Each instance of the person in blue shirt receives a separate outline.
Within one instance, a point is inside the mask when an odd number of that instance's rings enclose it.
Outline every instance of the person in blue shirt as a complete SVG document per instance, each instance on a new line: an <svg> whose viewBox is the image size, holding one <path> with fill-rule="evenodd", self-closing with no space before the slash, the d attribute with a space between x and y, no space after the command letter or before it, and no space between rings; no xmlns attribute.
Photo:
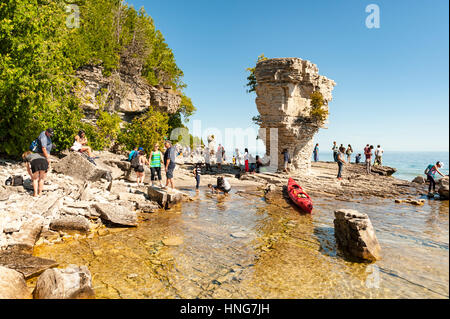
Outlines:
<svg viewBox="0 0 450 319"><path fill-rule="evenodd" d="M48 129L40 133L40 134L37 140L37 148L35 152L40 154L44 157L45 157L49 165L50 165L50 153L52 149L54 146L51 139L54 135L54 131L53 128L48 128Z"/></svg>
<svg viewBox="0 0 450 319"><path fill-rule="evenodd" d="M429 187L428 191L430 196L435 194L431 193L431 189L433 188L433 192L436 193L436 187L435 174L437 173L444 177L444 174L443 174L438 170L443 167L443 163L439 161L435 164L436 165L431 164L426 168L425 173L427 177L427 179L429 183Z"/></svg>
<svg viewBox="0 0 450 319"><path fill-rule="evenodd" d="M319 146L318 142L315 146L313 153L314 157L314 161L317 162L319 161Z"/></svg>

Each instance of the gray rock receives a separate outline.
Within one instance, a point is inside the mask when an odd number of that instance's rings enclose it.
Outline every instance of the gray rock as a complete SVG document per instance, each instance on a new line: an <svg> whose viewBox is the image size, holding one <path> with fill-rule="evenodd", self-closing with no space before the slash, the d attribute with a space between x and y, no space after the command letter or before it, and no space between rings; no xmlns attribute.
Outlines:
<svg viewBox="0 0 450 319"><path fill-rule="evenodd" d="M64 269L49 269L43 272L39 277L35 288L33 292L34 299L91 299L96 297L92 287L92 280L91 275L86 266L79 266L71 265Z"/></svg>
<svg viewBox="0 0 450 319"><path fill-rule="evenodd" d="M418 176L411 181L414 183L422 184L426 183L426 181L425 177L421 176Z"/></svg>
<svg viewBox="0 0 450 319"><path fill-rule="evenodd" d="M20 231L12 233L11 237L8 244L9 249L17 250L25 252L32 252L34 245L39 237L44 223L42 216L33 215L22 223Z"/></svg>
<svg viewBox="0 0 450 319"><path fill-rule="evenodd" d="M88 161L84 156L77 152L71 152L69 155L63 158L56 163L54 163L52 167L55 172L73 177L74 179L82 181L99 181L103 176L107 176L112 173L106 166L104 167L97 166Z"/></svg>
<svg viewBox="0 0 450 319"><path fill-rule="evenodd" d="M177 190L172 191L174 190L166 189L168 190L161 189L157 187L150 186L149 188L148 186L148 196L150 200L155 202L159 204L160 206L161 207L167 209L180 202L183 198L183 193Z"/></svg>
<svg viewBox="0 0 450 319"><path fill-rule="evenodd" d="M77 231L85 233L89 231L90 227L89 223L87 219L81 216L63 216L58 219L52 221L49 226L51 230L56 231L65 231L70 230Z"/></svg>
<svg viewBox="0 0 450 319"><path fill-rule="evenodd" d="M447 200L449 199L449 178L450 177L446 176L442 178L441 178L438 183L438 190L440 197L440 199Z"/></svg>
<svg viewBox="0 0 450 319"><path fill-rule="evenodd" d="M381 248L376 237L372 224L367 214L359 213L358 211L349 209L342 209L335 211L335 219L334 221L335 235L338 246L345 254L356 258L370 261L374 261L381 258Z"/></svg>
<svg viewBox="0 0 450 319"><path fill-rule="evenodd" d="M31 294L28 289L26 283L24 276L20 273L12 269L7 268L0 265L0 299L31 299Z"/></svg>
<svg viewBox="0 0 450 319"><path fill-rule="evenodd" d="M19 252L6 250L8 251L0 252L0 265L8 268L13 269L21 273L27 279L34 277L38 275L47 269L52 268L58 266L58 262L51 260L33 256L31 254L27 254Z"/></svg>
<svg viewBox="0 0 450 319"><path fill-rule="evenodd" d="M97 203L92 206L97 210L100 215L101 219L106 221L117 225L130 226L137 226L137 217L136 212L130 210L124 207L112 204L104 203Z"/></svg>

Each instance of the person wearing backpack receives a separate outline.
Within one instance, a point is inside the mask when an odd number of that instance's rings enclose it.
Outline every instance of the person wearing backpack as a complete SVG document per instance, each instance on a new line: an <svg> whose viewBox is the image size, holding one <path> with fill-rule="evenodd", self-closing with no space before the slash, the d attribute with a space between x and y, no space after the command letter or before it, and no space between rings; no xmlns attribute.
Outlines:
<svg viewBox="0 0 450 319"><path fill-rule="evenodd" d="M40 134L37 139L32 142L30 146L30 150L31 152L40 154L44 157L45 157L49 166L50 166L50 153L53 148L54 148L54 144L52 142L52 137L54 136L54 132L53 128L48 128L48 129L40 133Z"/></svg>
<svg viewBox="0 0 450 319"><path fill-rule="evenodd" d="M438 161L435 165L432 164L428 165L424 172L426 174L429 185L428 192L428 196L434 196L436 192L436 187L435 174L437 173L444 177L444 173L443 175L438 169L443 168L444 164L442 162ZM430 192L433 187L434 194Z"/></svg>
<svg viewBox="0 0 450 319"><path fill-rule="evenodd" d="M40 196L42 193L46 176L49 166L47 159L43 156L37 153L34 153L30 151L25 152L21 155L23 160L26 164L27 170L31 178L33 186L34 193L33 194L34 197Z"/></svg>
<svg viewBox="0 0 450 319"><path fill-rule="evenodd" d="M137 186L140 186L140 183L144 183L145 174L145 170L144 166L149 164L149 163L145 155L145 150L140 150L142 151L139 151L138 155L132 159L131 165L136 173L137 179Z"/></svg>

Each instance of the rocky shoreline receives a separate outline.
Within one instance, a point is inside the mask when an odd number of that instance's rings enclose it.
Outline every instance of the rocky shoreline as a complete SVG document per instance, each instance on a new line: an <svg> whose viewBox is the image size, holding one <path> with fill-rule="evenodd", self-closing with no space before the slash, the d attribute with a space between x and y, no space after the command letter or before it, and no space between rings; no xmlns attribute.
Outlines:
<svg viewBox="0 0 450 319"><path fill-rule="evenodd" d="M106 152L95 152L99 158L94 166L78 153L66 153L63 159L52 157L52 170L48 175L42 197L32 198L32 186L24 165L19 162L0 160L0 180L4 181L10 176L21 175L25 178L22 186L0 186L0 268L0 298L7 298L79 298L93 298L94 294L89 287L90 276L88 268L73 265L65 269L57 269L58 262L31 256L35 247L102 235L124 227L138 227L139 223L149 213L161 212L183 200L193 200L185 192L194 188L195 182L192 172L193 165L189 163L178 164L175 173L176 192L164 191L156 187L149 187L150 172L146 171L146 185L138 187L135 182L135 174L123 156ZM337 165L331 162L312 163L311 175L292 175L312 197L319 196L342 200L355 197L372 197L391 198L409 203L426 194L426 187L422 183L399 180L391 176L396 170L386 167L375 168L373 175L366 175L364 165L346 164L343 181L336 180ZM212 172L202 174L201 185L214 184L218 173L228 177L233 188L244 194L265 195L267 202L285 201L283 190L290 175L277 173L244 174L236 167L225 165L220 173L215 166ZM59 289L48 285L59 281L72 282L70 293L62 291L56 296L53 292ZM38 277L37 284L32 293L24 280ZM448 194L448 178L441 182L440 189L445 188L445 180Z"/></svg>

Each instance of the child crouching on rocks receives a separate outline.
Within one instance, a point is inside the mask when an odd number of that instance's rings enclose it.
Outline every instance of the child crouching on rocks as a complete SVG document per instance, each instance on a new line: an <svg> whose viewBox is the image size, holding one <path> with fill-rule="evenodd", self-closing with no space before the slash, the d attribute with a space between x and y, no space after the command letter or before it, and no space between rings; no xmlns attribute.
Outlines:
<svg viewBox="0 0 450 319"><path fill-rule="evenodd" d="M226 195L227 194L231 191L231 186L228 180L225 178L221 176L217 177L217 185L215 186L211 185L213 184L208 184L208 186L212 191L214 193L222 192Z"/></svg>

